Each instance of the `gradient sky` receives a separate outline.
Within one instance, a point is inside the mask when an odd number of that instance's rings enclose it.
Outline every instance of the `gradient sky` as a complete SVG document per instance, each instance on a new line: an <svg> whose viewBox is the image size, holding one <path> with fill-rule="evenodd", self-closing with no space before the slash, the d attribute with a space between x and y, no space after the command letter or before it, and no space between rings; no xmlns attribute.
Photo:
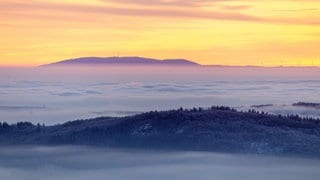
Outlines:
<svg viewBox="0 0 320 180"><path fill-rule="evenodd" d="M156 58L186 58L202 64L243 65L262 65L266 66L285 65L291 66L306 65L320 65L320 0L314 0L220 0L27 0L0 0L0 66L33 66L70 58L86 56L115 56L119 52L120 56L140 56Z"/></svg>

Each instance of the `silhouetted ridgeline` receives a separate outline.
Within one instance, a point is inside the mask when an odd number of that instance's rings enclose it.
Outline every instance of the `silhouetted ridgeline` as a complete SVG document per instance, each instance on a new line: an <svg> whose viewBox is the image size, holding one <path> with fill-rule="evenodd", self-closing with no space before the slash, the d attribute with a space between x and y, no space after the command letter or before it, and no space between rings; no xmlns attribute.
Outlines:
<svg viewBox="0 0 320 180"><path fill-rule="evenodd" d="M228 107L213 107L209 109L198 108L190 109L182 109L158 112L154 111L132 116L118 118L110 117L104 117L88 120L81 120L73 121L58 125L52 126L35 125L25 122L9 125L6 123L1 123L0 128L0 142L3 146L7 144L14 145L38 144L49 145L71 145L75 144L80 145L94 145L112 147L153 149L168 149L212 151L242 153L275 154L310 156L320 156L320 120L308 118L301 118L297 116L290 116L272 115L251 110L247 112L239 112Z"/></svg>
<svg viewBox="0 0 320 180"><path fill-rule="evenodd" d="M300 102L292 104L294 106L309 107L316 108L320 108L320 103L315 103L303 102Z"/></svg>
<svg viewBox="0 0 320 180"><path fill-rule="evenodd" d="M131 65L140 66L150 65L165 66L200 66L200 64L184 59L166 59L162 60L149 58L137 57L81 57L83 58L78 58L66 60L61 61L49 64L43 65L40 67L44 67L65 66L70 66L87 65L85 66L92 65L100 65L98 66L105 65L128 65L133 66Z"/></svg>

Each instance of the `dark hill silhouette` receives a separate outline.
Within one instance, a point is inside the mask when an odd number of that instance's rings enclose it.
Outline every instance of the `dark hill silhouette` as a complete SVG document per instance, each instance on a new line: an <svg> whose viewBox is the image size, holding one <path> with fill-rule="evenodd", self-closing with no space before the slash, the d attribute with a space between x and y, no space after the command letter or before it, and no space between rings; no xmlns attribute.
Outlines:
<svg viewBox="0 0 320 180"><path fill-rule="evenodd" d="M83 120L71 121L64 124L49 126L34 125L27 122L21 122L16 124L10 125L6 123L0 123L0 144L6 145L89 145L122 148L158 149L181 150L193 150L223 152L238 153L244 153L305 156L320 157L320 120L308 118L301 118L297 116L289 116L271 115L250 110L247 112L239 112L228 107L213 107L205 110L201 108L172 110L160 112L154 111L132 116L118 118L112 117L104 117L88 120Z"/></svg>
<svg viewBox="0 0 320 180"><path fill-rule="evenodd" d="M52 66L67 66L74 65L72 66L79 65L154 65L181 66L198 66L200 65L196 63L188 60L182 59L170 59L160 60L148 58L136 57L83 57L81 58L71 59L57 62L55 63L43 65L43 66L47 67Z"/></svg>
<svg viewBox="0 0 320 180"><path fill-rule="evenodd" d="M320 103L316 103L304 102L300 102L292 104L292 106L297 106L309 108L315 108L320 109Z"/></svg>

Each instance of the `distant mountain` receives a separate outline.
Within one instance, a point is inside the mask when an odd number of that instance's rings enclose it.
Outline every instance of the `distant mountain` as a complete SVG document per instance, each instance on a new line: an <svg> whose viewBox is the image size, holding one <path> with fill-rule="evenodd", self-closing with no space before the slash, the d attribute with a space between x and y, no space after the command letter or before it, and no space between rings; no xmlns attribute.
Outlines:
<svg viewBox="0 0 320 180"><path fill-rule="evenodd" d="M320 109L320 103L315 103L303 102L300 102L292 104L292 106L297 106L309 108L313 108Z"/></svg>
<svg viewBox="0 0 320 180"><path fill-rule="evenodd" d="M34 125L27 122L21 122L16 124L10 125L6 123L0 123L0 145L86 145L101 146L119 148L135 148L146 149L187 150L241 153L305 156L320 157L320 120L308 118L301 118L297 116L291 116L271 115L250 110L247 112L239 112L228 107L213 107L209 109L196 108L192 109L182 109L158 112L154 111L132 116L124 117L103 117L90 120L84 120L72 121L62 124L51 126Z"/></svg>
<svg viewBox="0 0 320 180"><path fill-rule="evenodd" d="M66 66L87 65L141 65L146 65L177 66L198 66L200 65L196 63L188 60L182 59L168 59L160 60L147 58L137 57L83 57L81 58L71 59L49 64L43 65L42 66L42 67L57 66Z"/></svg>

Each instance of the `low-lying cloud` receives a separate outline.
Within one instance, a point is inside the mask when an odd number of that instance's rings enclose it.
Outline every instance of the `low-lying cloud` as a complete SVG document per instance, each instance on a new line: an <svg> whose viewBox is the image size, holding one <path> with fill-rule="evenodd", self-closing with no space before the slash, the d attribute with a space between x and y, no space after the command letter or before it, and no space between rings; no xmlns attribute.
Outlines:
<svg viewBox="0 0 320 180"><path fill-rule="evenodd" d="M286 73L295 72L293 76L278 74L283 69L252 69L248 68L244 71L238 68L217 68L213 67L207 68L202 67L195 69L179 69L179 72L163 69L136 69L128 71L128 69L93 69L74 71L69 69L59 70L38 70L33 72L29 70L12 71L11 75L15 80L8 79L0 75L1 86L7 88L0 88L0 121L5 121L12 123L19 121L29 121L33 123L44 123L48 125L66 122L72 120L93 118L97 116L124 116L154 110L167 110L182 107L186 108L199 107L209 107L213 105L225 105L233 107L243 106L247 109L253 104L274 104L274 107L259 109L267 112L279 114L297 114L305 116L320 117L319 110L296 107L291 107L292 103L301 102L313 102L320 97L318 92L320 89L319 76L315 76L319 71L310 69L306 75L300 70L286 69ZM24 73L29 74L27 79ZM277 74L276 79L273 74Z"/></svg>
<svg viewBox="0 0 320 180"><path fill-rule="evenodd" d="M119 149L103 149L83 147L78 146L74 147L2 147L0 151L0 173L2 179L18 180L22 179L26 180L41 179L53 180L58 179L77 179L81 180L88 179L104 179L121 180L134 179L145 180L150 179L159 180L166 179L171 180L182 179L187 180L200 179L209 180L213 179L236 180L267 180L271 179L294 180L302 179L311 180L316 180L320 174L320 160L316 159L307 159L276 157L237 155L223 154L200 152L169 152L143 151Z"/></svg>
<svg viewBox="0 0 320 180"><path fill-rule="evenodd" d="M33 110L40 110L47 109L47 107L43 106L0 106L0 111L18 111Z"/></svg>

